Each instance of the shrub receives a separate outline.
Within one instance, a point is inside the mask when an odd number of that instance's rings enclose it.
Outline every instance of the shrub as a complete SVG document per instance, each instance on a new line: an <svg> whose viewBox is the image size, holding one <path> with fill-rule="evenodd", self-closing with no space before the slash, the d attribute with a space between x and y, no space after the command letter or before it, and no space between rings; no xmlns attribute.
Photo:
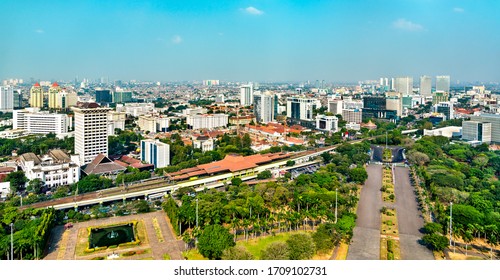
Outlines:
<svg viewBox="0 0 500 280"><path fill-rule="evenodd" d="M136 251L130 251L123 253L122 256L127 257L128 256L132 256L136 254Z"/></svg>

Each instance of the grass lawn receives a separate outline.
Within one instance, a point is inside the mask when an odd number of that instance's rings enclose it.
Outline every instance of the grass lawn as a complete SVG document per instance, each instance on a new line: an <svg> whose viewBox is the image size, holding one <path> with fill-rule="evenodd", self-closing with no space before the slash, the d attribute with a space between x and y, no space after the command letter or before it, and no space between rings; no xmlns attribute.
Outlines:
<svg viewBox="0 0 500 280"><path fill-rule="evenodd" d="M252 239L250 239L247 241L237 241L237 244L246 247L249 252L256 258L254 259L260 259L260 257L261 251L265 249L269 244L274 242L277 241L281 241L286 242L291 233L289 232L285 232L283 233L279 233L274 236L270 235L264 237L260 237ZM292 232L295 233L297 232Z"/></svg>
<svg viewBox="0 0 500 280"><path fill-rule="evenodd" d="M188 260L208 260L208 259L204 257L199 253L197 249L190 249L190 250L182 252L183 257Z"/></svg>
<svg viewBox="0 0 500 280"><path fill-rule="evenodd" d="M346 260L347 258L348 251L349 245L345 243L341 243L339 246L338 252L336 258L336 260Z"/></svg>

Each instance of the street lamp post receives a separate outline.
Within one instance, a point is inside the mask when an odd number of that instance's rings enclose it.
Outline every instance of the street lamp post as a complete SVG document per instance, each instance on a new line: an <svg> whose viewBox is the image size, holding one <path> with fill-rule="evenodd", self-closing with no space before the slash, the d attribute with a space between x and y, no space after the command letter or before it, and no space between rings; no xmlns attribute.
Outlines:
<svg viewBox="0 0 500 280"><path fill-rule="evenodd" d="M13 250L13 223L10 223L11 231L11 260L13 260L13 255L14 257Z"/></svg>
<svg viewBox="0 0 500 280"><path fill-rule="evenodd" d="M338 192L336 187L335 205L335 225L337 222L337 194Z"/></svg>
<svg viewBox="0 0 500 280"><path fill-rule="evenodd" d="M198 232L198 198L196 198L196 228ZM196 235L195 241L195 245L197 245L198 241L197 242L197 237Z"/></svg>
<svg viewBox="0 0 500 280"><path fill-rule="evenodd" d="M450 219L449 224L450 240L450 248L452 245L452 207L453 203L451 201L450 204Z"/></svg>

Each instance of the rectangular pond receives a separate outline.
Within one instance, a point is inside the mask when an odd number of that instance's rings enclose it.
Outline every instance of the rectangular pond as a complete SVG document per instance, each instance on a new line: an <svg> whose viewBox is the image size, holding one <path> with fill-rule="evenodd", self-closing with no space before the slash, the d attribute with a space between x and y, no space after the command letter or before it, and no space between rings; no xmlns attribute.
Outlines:
<svg viewBox="0 0 500 280"><path fill-rule="evenodd" d="M102 247L107 247L124 243L131 242L135 241L134 228L134 224L132 223L117 226L100 228L91 228L90 232L89 241L89 248Z"/></svg>

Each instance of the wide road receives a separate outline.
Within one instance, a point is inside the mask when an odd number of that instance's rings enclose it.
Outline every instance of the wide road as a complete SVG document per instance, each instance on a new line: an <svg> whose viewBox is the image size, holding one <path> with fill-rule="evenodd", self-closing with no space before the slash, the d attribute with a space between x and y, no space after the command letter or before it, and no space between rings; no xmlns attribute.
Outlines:
<svg viewBox="0 0 500 280"><path fill-rule="evenodd" d="M420 244L422 235L420 231L424 224L422 214L418 209L417 199L414 192L414 188L411 186L409 178L409 170L405 167L394 167L395 183L395 190L396 200L395 205L399 226L401 258L404 260L433 260L434 257L431 251L424 246Z"/></svg>
<svg viewBox="0 0 500 280"><path fill-rule="evenodd" d="M368 178L361 190L360 199L358 203L356 227L354 229L354 234L350 244L347 259L350 260L380 260L380 210L382 206L381 188L382 184L382 165L369 165L365 168L368 174Z"/></svg>

